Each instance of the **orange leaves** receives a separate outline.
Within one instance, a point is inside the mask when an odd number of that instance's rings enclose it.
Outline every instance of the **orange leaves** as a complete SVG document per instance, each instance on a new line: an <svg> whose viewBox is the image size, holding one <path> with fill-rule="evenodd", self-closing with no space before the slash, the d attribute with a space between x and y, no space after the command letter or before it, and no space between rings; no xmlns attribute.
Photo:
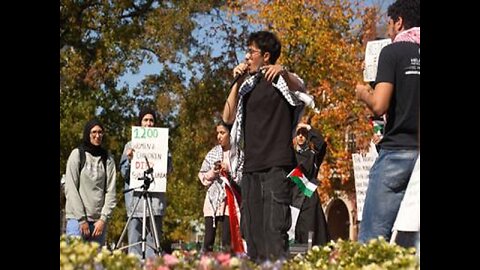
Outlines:
<svg viewBox="0 0 480 270"><path fill-rule="evenodd" d="M362 43L366 46L367 41L372 40L374 40L377 36L376 26L377 22L378 14L378 9L375 7L367 7L366 9L365 7L365 12L362 16L362 23L363 21L362 28L363 32Z"/></svg>

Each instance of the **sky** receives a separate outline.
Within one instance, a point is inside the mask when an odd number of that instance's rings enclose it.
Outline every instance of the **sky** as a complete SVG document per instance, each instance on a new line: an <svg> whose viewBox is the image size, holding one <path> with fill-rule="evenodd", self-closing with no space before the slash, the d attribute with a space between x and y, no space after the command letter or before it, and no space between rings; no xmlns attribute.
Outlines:
<svg viewBox="0 0 480 270"><path fill-rule="evenodd" d="M140 68L138 74L128 73L121 78L120 79L120 86L128 84L130 89L134 88L146 75L156 74L160 73L162 69L162 65L156 61L155 62L150 64L145 62ZM372 5L376 5L380 6L382 11L386 13L386 10L390 4L394 2L394 0L366 0L364 4L368 6ZM212 42L213 46L213 52L212 52L214 56L219 55L219 49L224 45L217 42ZM203 18L203 22L201 17L198 20L199 24L204 25L209 22L209 18ZM192 73L187 70L185 70L186 81L189 81ZM245 52L237 52L238 59L243 59L245 56ZM201 31L197 31L193 33L199 37L203 37L203 33Z"/></svg>
<svg viewBox="0 0 480 270"><path fill-rule="evenodd" d="M131 88L136 86L146 75L159 74L163 68L161 64L156 61L153 63L144 63L139 69L139 73L135 74L131 73L128 73L120 79L120 84L122 85L126 82ZM212 23L210 21L211 17L206 16L196 18L197 24L204 26L203 30L196 29L193 34L198 40L202 40L206 36L204 31L208 31L208 25ZM207 41L213 49L212 56L220 56L220 48L222 48L223 44L218 42L217 40L207 39ZM185 70L186 81L190 81L189 80L192 74L189 70ZM239 59L243 59L244 55L244 52L240 52L236 54Z"/></svg>

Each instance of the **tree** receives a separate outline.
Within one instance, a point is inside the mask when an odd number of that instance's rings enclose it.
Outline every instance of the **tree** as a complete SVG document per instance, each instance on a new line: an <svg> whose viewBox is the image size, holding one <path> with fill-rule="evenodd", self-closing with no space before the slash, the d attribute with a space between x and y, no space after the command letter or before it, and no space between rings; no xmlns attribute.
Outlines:
<svg viewBox="0 0 480 270"><path fill-rule="evenodd" d="M60 176L65 169L66 161L70 152L80 141L84 124L91 118L98 117L106 127L106 147L113 153L117 165L124 144L129 138L130 126L135 119L138 108L144 105L156 106L161 113L161 123L165 124L173 122L176 106L163 107L175 101L175 92L182 86L179 82L172 87L171 82L178 82L184 79L180 69L186 65L184 59L196 44L196 40L191 36L196 24L194 18L196 14L200 14L217 5L216 1L205 1L199 4L195 1L131 1L127 0L109 1L90 0L85 1L71 0L61 0L60 5L60 130L61 134L60 147ZM144 79L141 84L133 89L128 85L119 85L121 77L128 72L138 72L140 64L153 61L162 62L164 69L156 76L150 76ZM118 180L117 189L119 206L114 213L114 220L109 225L108 242L118 237L123 219L122 193L123 181ZM169 68L176 65L176 70Z"/></svg>
<svg viewBox="0 0 480 270"><path fill-rule="evenodd" d="M214 8L202 17L202 21L210 21L205 28L199 25L198 30L204 30L203 39L199 41L198 46L187 62L187 66L193 73L187 87L182 89L177 93L179 98L179 110L176 119L177 124L173 132L175 140L171 147L174 158L174 171L168 181L167 192L169 199L169 207L164 222L167 239L189 241L191 235L185 232L191 232L190 221L196 220L203 224L203 206L206 190L199 180L198 175L202 161L209 150L217 143L215 139L215 124L220 118L220 114L229 91L228 87L231 82L227 79L232 77L231 70L238 62L235 51L243 44L243 40L247 32L247 27L242 27L242 22L234 18L228 18L220 8ZM216 49L219 56L214 56L211 41L226 45ZM237 20L233 24L232 20Z"/></svg>
<svg viewBox="0 0 480 270"><path fill-rule="evenodd" d="M142 63L155 60L161 63L180 64L179 54L188 50L194 41L191 35L195 25L191 15L209 9L209 5L193 5L193 1L181 1L181 3L171 3L160 1L82 1L62 0L60 7L60 90L61 104L60 108L61 148L61 168L64 168L67 155L79 138L83 123L93 116L98 116L106 125L110 136L109 145L117 155L121 148L114 144L117 140L124 141L126 132L122 132L130 122L136 106L147 103L153 103L157 98L155 92L150 92L149 99L129 95L129 88L118 86L120 78L128 71L137 71Z"/></svg>

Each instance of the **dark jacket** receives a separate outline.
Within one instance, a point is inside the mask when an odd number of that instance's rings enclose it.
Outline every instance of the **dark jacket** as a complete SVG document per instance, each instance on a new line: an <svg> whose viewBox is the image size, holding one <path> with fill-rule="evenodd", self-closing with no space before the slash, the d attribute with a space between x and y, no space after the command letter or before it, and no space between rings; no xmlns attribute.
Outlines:
<svg viewBox="0 0 480 270"><path fill-rule="evenodd" d="M311 146L304 150L295 149L297 162L301 167L302 171L309 180L313 183L318 185L319 181L317 178L320 166L325 156L326 152L326 144L324 139L322 135L316 130L312 128L309 130L306 144L313 144L313 150ZM292 205L300 209L306 196L302 192L297 189L294 189L294 192Z"/></svg>
<svg viewBox="0 0 480 270"><path fill-rule="evenodd" d="M327 223L317 191L310 197L306 197L296 186L293 189L292 205L300 209L295 228L295 243L308 243L309 232L313 232L312 237L312 245L324 245L330 240ZM326 144L324 139L317 130L310 129L307 136L306 144L312 146L306 147L297 147L296 152L297 161L306 177L313 183L319 184L317 177L320 166L326 153Z"/></svg>

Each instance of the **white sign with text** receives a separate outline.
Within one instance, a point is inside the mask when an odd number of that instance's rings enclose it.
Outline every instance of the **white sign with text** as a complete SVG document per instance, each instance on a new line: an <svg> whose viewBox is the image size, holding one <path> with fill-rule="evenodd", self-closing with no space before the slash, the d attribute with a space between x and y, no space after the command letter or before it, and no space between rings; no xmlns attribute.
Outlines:
<svg viewBox="0 0 480 270"><path fill-rule="evenodd" d="M403 199L392 230L414 232L420 230L420 154L418 157L411 176Z"/></svg>
<svg viewBox="0 0 480 270"><path fill-rule="evenodd" d="M368 153L363 154L357 153L352 154L353 168L354 172L355 186L356 192L357 214L357 220L361 222L362 216L364 203L369 180L369 171L378 155L374 144L371 141Z"/></svg>
<svg viewBox="0 0 480 270"><path fill-rule="evenodd" d="M166 192L166 184L167 180L166 176L167 172L168 148L168 142L169 132L168 128L144 127L134 126L132 129L132 136L131 145L134 150L134 154L131 161L130 180L131 187L138 187L147 182L144 177L147 176L150 180L154 179L150 184L148 191L153 192ZM153 172L148 174L144 174L149 168L153 168Z"/></svg>
<svg viewBox="0 0 480 270"><path fill-rule="evenodd" d="M391 43L391 38L376 40L367 42L365 54L365 66L363 74L365 82L375 81L376 77L378 64L378 60L381 50L387 45Z"/></svg>

